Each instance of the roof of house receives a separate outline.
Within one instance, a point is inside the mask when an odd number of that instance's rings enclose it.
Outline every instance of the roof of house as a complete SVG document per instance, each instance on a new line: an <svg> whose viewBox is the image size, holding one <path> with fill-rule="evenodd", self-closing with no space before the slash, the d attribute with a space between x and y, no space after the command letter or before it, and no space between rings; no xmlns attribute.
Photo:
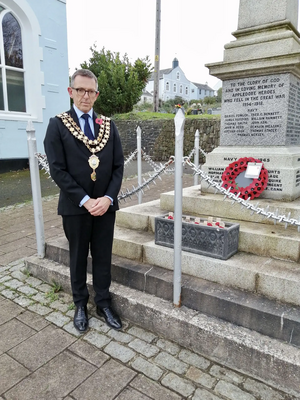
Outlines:
<svg viewBox="0 0 300 400"><path fill-rule="evenodd" d="M214 91L213 89L206 84L203 84L192 82L194 85L198 87L198 89L205 90Z"/></svg>
<svg viewBox="0 0 300 400"><path fill-rule="evenodd" d="M159 71L159 79L162 79L164 74L165 75L166 75L170 73L173 69L174 68L167 68L169 69L164 69ZM149 78L148 80L150 80L148 81L154 80L154 71Z"/></svg>
<svg viewBox="0 0 300 400"><path fill-rule="evenodd" d="M153 96L149 91L143 90L142 95L150 97L154 97Z"/></svg>

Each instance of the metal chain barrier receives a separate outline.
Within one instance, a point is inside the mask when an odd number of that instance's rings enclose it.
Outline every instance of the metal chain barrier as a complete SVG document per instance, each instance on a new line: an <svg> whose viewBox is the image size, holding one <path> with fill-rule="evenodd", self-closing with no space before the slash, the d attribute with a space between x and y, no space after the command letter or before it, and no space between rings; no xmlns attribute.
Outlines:
<svg viewBox="0 0 300 400"><path fill-rule="evenodd" d="M128 188L125 194L122 190L118 196L118 200L126 200L127 197L131 198L132 194L136 194L141 190L144 194L143 190L145 187L150 190L149 185L150 183L156 184L155 181L157 178L161 179L160 175L167 170L168 166L172 164L174 162L175 158L176 157L171 156L169 160L157 170L156 170L154 175L150 176L150 178L146 180L145 178L144 181L142 185L135 187L134 185L133 188L130 192Z"/></svg>
<svg viewBox="0 0 300 400"><path fill-rule="evenodd" d="M42 155L41 153L35 153L35 157L37 158L38 162L42 169L43 170L49 175L49 178L51 178L49 166L48 162L47 157L46 155Z"/></svg>
<svg viewBox="0 0 300 400"><path fill-rule="evenodd" d="M158 164L153 161L150 155L149 155L143 150L141 150L142 156L143 159L152 167L155 172L161 169L163 165L162 163ZM136 158L138 150L136 149L129 157L125 162L124 164L124 168L127 164L127 163L131 161ZM174 169L167 168L164 172L167 173L174 173Z"/></svg>
<svg viewBox="0 0 300 400"><path fill-rule="evenodd" d="M239 197L240 193L234 194L222 187L219 182L214 181L214 176L211 177L199 167L198 169L190 160L195 153L195 148L190 152L189 156L183 157L183 164L189 166L195 174L199 175L201 180L205 180L209 185L207 186L215 188L215 193L219 192L224 195L224 200L227 198L232 200L232 206L236 203L240 204L242 208L244 207L251 212L251 216L255 213L265 218L274 220L274 224L278 223L285 223L285 229L289 225L294 225L298 227L298 232L300 232L300 215L298 219L290 218L291 214L290 211L287 216L279 214L278 208L273 212L269 211L270 206L268 204L266 208L257 207L259 206L259 202L252 204L249 199L245 200ZM126 200L127 197L131 198L132 195L136 194L140 191L143 193L144 188L150 189L149 186L151 183L156 184L155 181L157 178L161 179L160 175L163 173L171 173L175 170L168 168L171 164L175 162L175 156L171 156L165 164L160 164L160 166L153 161L150 156L143 151L143 157L153 168L155 173L146 180L145 177L143 184L138 186L133 186L132 190L127 189L124 193L122 190L118 196L118 200ZM50 176L50 171L46 155L42 155L39 153L35 154L42 169ZM136 149L128 158L125 162L126 165L136 157L137 151ZM202 154L206 156L206 154L200 147L199 150Z"/></svg>
<svg viewBox="0 0 300 400"><path fill-rule="evenodd" d="M161 168L161 164L159 165L152 160L151 156L149 156L143 149L142 152L142 157L155 171L160 169Z"/></svg>
<svg viewBox="0 0 300 400"><path fill-rule="evenodd" d="M196 150L197 149L193 148L189 155L188 154L187 158L190 159L195 155L196 151Z"/></svg>
<svg viewBox="0 0 300 400"><path fill-rule="evenodd" d="M137 149L132 153L131 153L129 157L125 160L124 165L124 169L134 158L135 160L138 151Z"/></svg>
<svg viewBox="0 0 300 400"><path fill-rule="evenodd" d="M224 195L224 199L228 198L232 201L232 205L236 203L240 204L248 210L251 211L251 216L255 213L264 217L268 219L273 219L275 224L278 222L285 223L285 228L287 228L288 224L298 226L298 232L300 232L300 216L297 221L297 219L290 218L291 213L289 211L288 216L282 215L278 215L278 209L273 212L269 211L269 204L265 209L258 207L259 203L255 205L249 202L249 198L245 200L239 197L240 193L234 194L222 187L220 183L214 181L214 177L209 177L205 172L198 168L186 157L184 157L184 162L191 167L195 174L200 175L200 179L205 181L209 183L208 187L212 187L216 189L215 193L219 192Z"/></svg>
<svg viewBox="0 0 300 400"><path fill-rule="evenodd" d="M199 150L206 158L207 154L204 150L199 147Z"/></svg>

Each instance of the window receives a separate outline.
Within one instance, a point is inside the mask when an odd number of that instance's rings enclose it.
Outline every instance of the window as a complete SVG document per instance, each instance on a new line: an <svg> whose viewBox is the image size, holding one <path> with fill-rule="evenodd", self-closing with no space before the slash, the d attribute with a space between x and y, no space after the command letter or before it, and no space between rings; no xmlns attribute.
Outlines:
<svg viewBox="0 0 300 400"><path fill-rule="evenodd" d="M176 74L176 79L179 80L180 80L180 74L178 71Z"/></svg>
<svg viewBox="0 0 300 400"><path fill-rule="evenodd" d="M41 62L43 59L42 47L40 46L41 32L41 28L36 15L29 5L29 1L17 1L7 0L4 6L0 5L0 119L11 121L21 121L25 122L29 120L39 122L43 122L45 103L45 97L42 91L43 86L45 91L51 91L47 87L48 82L44 83L44 73L41 69Z"/></svg>
<svg viewBox="0 0 300 400"><path fill-rule="evenodd" d="M194 93L194 89L192 89L191 92Z"/></svg>
<svg viewBox="0 0 300 400"><path fill-rule="evenodd" d="M170 87L169 82L166 82L166 91L169 91L170 89Z"/></svg>
<svg viewBox="0 0 300 400"><path fill-rule="evenodd" d="M189 93L188 86L186 86L185 90L185 94L188 95Z"/></svg>
<svg viewBox="0 0 300 400"><path fill-rule="evenodd" d="M17 20L12 13L7 11L2 6L0 9L0 16L2 35L2 40L0 44L0 110L18 112L26 112L24 73L22 41L21 27Z"/></svg>
<svg viewBox="0 0 300 400"><path fill-rule="evenodd" d="M180 91L179 89L181 95L183 92L183 87L184 86L180 85Z"/></svg>
<svg viewBox="0 0 300 400"><path fill-rule="evenodd" d="M177 85L178 84L174 83L173 88L173 92L177 92Z"/></svg>

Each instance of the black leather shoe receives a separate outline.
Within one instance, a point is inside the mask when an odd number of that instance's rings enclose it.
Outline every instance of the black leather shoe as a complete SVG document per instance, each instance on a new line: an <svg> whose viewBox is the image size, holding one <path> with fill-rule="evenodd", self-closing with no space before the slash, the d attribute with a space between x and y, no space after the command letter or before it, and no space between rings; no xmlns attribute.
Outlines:
<svg viewBox="0 0 300 400"><path fill-rule="evenodd" d="M78 306L76 308L73 323L74 321L74 327L81 333L83 333L87 331L88 329L88 318L87 307L85 306Z"/></svg>
<svg viewBox="0 0 300 400"><path fill-rule="evenodd" d="M104 317L105 320L108 326L116 330L120 330L122 327L122 323L118 315L113 311L111 307L106 307L102 308L98 306L97 305L96 311L99 316Z"/></svg>

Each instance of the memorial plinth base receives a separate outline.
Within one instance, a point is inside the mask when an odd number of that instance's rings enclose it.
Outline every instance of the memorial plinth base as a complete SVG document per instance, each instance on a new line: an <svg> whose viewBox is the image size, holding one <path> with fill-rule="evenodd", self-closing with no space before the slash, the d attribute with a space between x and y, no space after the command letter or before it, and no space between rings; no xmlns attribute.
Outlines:
<svg viewBox="0 0 300 400"><path fill-rule="evenodd" d="M242 157L253 157L261 160L268 171L269 179L267 187L259 197L285 201L292 201L300 197L300 147L282 147L278 146L260 147L241 146L237 147L233 146L220 146L207 155L206 162L202 167L205 172L216 181L221 183L221 177L223 172L228 165ZM201 189L204 192L215 192L214 188L209 188L207 183L203 179Z"/></svg>

